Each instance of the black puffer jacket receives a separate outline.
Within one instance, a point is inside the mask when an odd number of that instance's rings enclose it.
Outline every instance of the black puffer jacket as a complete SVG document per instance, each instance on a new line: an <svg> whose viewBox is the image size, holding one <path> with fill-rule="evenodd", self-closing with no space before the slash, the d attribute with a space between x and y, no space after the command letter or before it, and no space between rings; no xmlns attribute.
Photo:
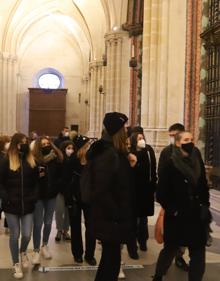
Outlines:
<svg viewBox="0 0 220 281"><path fill-rule="evenodd" d="M21 166L17 172L10 170L9 165L9 160L6 158L0 161L0 196L3 201L3 208L4 212L17 215L25 215L33 212L35 207L35 203L37 199L37 191L38 171L37 167L33 168L32 169L25 159L21 159Z"/></svg>
<svg viewBox="0 0 220 281"><path fill-rule="evenodd" d="M89 229L94 237L103 241L111 241L126 242L135 236L135 225L134 202L133 171L128 161L127 156L115 150L111 142L101 139L92 145L88 153L88 161L90 161L92 173L91 178L93 184L92 187L93 190L92 195L91 210L89 224Z"/></svg>

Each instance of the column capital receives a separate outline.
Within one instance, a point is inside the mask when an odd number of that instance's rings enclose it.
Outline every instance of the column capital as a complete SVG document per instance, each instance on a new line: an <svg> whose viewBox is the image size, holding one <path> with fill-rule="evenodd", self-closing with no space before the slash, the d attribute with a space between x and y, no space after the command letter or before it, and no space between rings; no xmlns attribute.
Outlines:
<svg viewBox="0 0 220 281"><path fill-rule="evenodd" d="M127 31L119 30L121 31L114 32L114 31L107 33L106 33L104 37L106 42L112 42L116 41L121 40L125 37L129 37L129 35Z"/></svg>
<svg viewBox="0 0 220 281"><path fill-rule="evenodd" d="M6 52L0 52L0 58L1 60L9 62L9 61L13 62L17 61L17 56L15 55L11 55L10 53Z"/></svg>
<svg viewBox="0 0 220 281"><path fill-rule="evenodd" d="M89 69L92 70L96 69L96 68L104 66L103 65L103 61L99 61L93 60L95 61L91 61L89 64Z"/></svg>
<svg viewBox="0 0 220 281"><path fill-rule="evenodd" d="M82 82L84 83L88 82L89 78L89 74L86 74L82 76Z"/></svg>

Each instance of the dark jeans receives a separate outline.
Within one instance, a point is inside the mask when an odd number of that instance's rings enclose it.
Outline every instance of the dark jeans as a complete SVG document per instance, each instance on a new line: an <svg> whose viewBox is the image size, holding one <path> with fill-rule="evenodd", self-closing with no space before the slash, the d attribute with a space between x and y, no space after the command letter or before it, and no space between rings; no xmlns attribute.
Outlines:
<svg viewBox="0 0 220 281"><path fill-rule="evenodd" d="M205 247L206 246L198 248L188 247L189 251L190 260L189 267L188 280L191 281L201 281L205 271ZM179 249L179 247L178 246L170 245L165 244L159 255L156 266L156 270L155 274L159 276L161 276L165 275L171 265L173 260L177 253Z"/></svg>
<svg viewBox="0 0 220 281"><path fill-rule="evenodd" d="M117 281L118 279L118 275L120 270L121 258L121 247L120 243L106 242L102 241L102 253L101 258L98 269L96 274L95 281Z"/></svg>
<svg viewBox="0 0 220 281"><path fill-rule="evenodd" d="M87 228L88 224L89 208L86 206L82 204L78 204L73 208L68 208L69 212L69 218L71 230L71 248L73 256L76 258L82 257L84 250L83 251L82 230L81 220L82 216L82 211L83 211L85 222L85 256L88 260L94 257L95 248L96 244L96 241L89 233Z"/></svg>
<svg viewBox="0 0 220 281"><path fill-rule="evenodd" d="M140 245L146 245L148 238L149 240L148 223L148 218L146 217L140 217L142 218L137 218L136 225L136 239L134 236L134 239L130 240L127 244L127 248L129 253L136 253L137 251L137 240Z"/></svg>

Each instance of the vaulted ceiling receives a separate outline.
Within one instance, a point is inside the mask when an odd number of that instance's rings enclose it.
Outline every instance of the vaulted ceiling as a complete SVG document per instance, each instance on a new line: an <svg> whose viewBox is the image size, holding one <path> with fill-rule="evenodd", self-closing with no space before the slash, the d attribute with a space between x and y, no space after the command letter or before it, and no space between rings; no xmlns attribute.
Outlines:
<svg viewBox="0 0 220 281"><path fill-rule="evenodd" d="M105 49L104 38L104 34L110 31L114 28L118 28L126 21L127 7L127 0L38 0L1 0L0 11L0 51L16 55L21 58L30 45L36 41L39 44L38 40L41 35L46 33L50 34L52 33L58 36L62 33L68 41L79 53L82 58L82 62L86 64L91 59L101 59Z"/></svg>

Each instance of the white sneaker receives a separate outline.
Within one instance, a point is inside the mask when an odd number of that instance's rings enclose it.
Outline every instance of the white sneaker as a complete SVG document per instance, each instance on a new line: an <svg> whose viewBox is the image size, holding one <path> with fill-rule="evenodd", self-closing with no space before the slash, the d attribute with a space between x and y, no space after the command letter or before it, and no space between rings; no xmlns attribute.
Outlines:
<svg viewBox="0 0 220 281"><path fill-rule="evenodd" d="M43 256L44 256L45 259L51 259L52 257L51 252L50 254L49 247L46 245L45 245L41 247L41 251Z"/></svg>
<svg viewBox="0 0 220 281"><path fill-rule="evenodd" d="M118 274L118 279L125 279L126 277L124 272L122 268L122 265L120 268L119 276Z"/></svg>
<svg viewBox="0 0 220 281"><path fill-rule="evenodd" d="M19 279L23 278L23 274L22 269L20 263L17 263L13 266L14 272L13 274L14 278Z"/></svg>
<svg viewBox="0 0 220 281"><path fill-rule="evenodd" d="M40 253L36 251L34 251L32 258L32 263L33 265L37 265L40 264Z"/></svg>
<svg viewBox="0 0 220 281"><path fill-rule="evenodd" d="M26 252L22 252L24 253L21 253L21 261L22 267L26 269L27 268L29 267L29 260Z"/></svg>

